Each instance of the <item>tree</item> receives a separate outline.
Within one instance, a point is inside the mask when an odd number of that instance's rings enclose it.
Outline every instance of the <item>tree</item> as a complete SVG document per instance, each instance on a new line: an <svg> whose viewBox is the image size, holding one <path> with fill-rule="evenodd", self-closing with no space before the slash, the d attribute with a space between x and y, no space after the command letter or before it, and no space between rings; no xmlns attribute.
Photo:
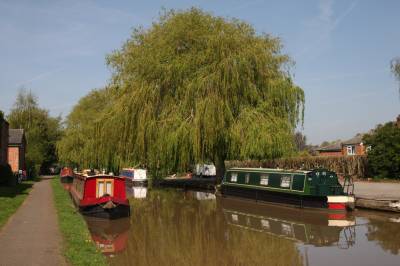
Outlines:
<svg viewBox="0 0 400 266"><path fill-rule="evenodd" d="M371 146L371 150L368 153L368 160L372 171L374 175L380 178L400 178L400 128L393 122L389 122L381 126L376 127L373 133L364 136L364 140L366 145Z"/></svg>
<svg viewBox="0 0 400 266"><path fill-rule="evenodd" d="M47 110L39 108L36 96L29 91L21 90L18 94L13 107L7 118L11 128L22 128L25 132L27 143L26 163L28 169L34 169L37 171L42 168L46 167L58 160L55 153L55 143L60 137L61 132L60 123L61 119L60 117L54 118L50 116Z"/></svg>
<svg viewBox="0 0 400 266"><path fill-rule="evenodd" d="M400 57L396 57L398 58L394 58L391 62L391 70L397 80L400 82ZM399 87L399 94L400 92L400 85Z"/></svg>
<svg viewBox="0 0 400 266"><path fill-rule="evenodd" d="M99 138L97 129L99 128L96 123L98 120L107 104L111 102L110 98L112 95L109 89L100 89L98 90L93 90L86 96L80 99L79 103L75 106L72 111L68 116L66 120L66 127L63 136L59 142L57 142L57 153L60 160L66 164L73 166L78 166L94 168L102 165L99 158L101 153L95 151L100 147L103 140Z"/></svg>
<svg viewBox="0 0 400 266"><path fill-rule="evenodd" d="M304 135L300 132L296 132L294 135L294 140L296 151L300 152L301 151L305 150L307 146L307 139L305 135Z"/></svg>
<svg viewBox="0 0 400 266"><path fill-rule="evenodd" d="M134 30L131 37L122 48L107 56L107 62L113 71L113 77L109 87L114 88L108 105L104 107L93 123L100 144L92 151L98 153L97 162L100 167L116 167L124 165L145 164L153 171L158 170L160 174L179 171L185 171L195 162L214 162L220 174L224 169L224 160L229 159L261 159L281 157L291 154L294 149L293 136L295 127L303 121L304 91L293 83L289 70L292 62L288 56L281 53L282 46L280 40L266 34L258 35L250 25L236 19L227 19L213 16L196 8L181 12L171 11L166 12L147 30L139 28Z"/></svg>

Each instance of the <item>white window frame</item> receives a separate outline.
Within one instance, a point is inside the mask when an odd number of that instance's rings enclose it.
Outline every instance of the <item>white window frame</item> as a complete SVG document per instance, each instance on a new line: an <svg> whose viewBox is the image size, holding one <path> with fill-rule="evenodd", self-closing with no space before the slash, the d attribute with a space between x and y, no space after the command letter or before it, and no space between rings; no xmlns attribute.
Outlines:
<svg viewBox="0 0 400 266"><path fill-rule="evenodd" d="M281 178L280 187L283 188L289 188L289 189L291 188L292 178L290 175L282 175Z"/></svg>
<svg viewBox="0 0 400 266"><path fill-rule="evenodd" d="M347 151L347 155L355 155L356 153L356 149L355 145L347 145L346 147Z"/></svg>
<svg viewBox="0 0 400 266"><path fill-rule="evenodd" d="M269 176L265 174L262 174L260 177L260 185L268 186L269 180Z"/></svg>
<svg viewBox="0 0 400 266"><path fill-rule="evenodd" d="M250 180L250 173L246 173L245 176L245 183L248 184Z"/></svg>
<svg viewBox="0 0 400 266"><path fill-rule="evenodd" d="M238 173L236 173L232 172L230 178L230 182L235 182L236 184L237 181Z"/></svg>

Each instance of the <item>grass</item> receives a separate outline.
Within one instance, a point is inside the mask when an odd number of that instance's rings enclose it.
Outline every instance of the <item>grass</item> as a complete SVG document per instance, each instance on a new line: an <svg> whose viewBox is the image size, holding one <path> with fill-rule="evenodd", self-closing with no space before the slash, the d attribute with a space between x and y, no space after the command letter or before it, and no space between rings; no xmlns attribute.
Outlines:
<svg viewBox="0 0 400 266"><path fill-rule="evenodd" d="M82 216L75 208L67 191L62 186L58 178L54 178L52 181L52 185L56 209L57 210L59 227L63 237L63 254L71 265L107 265L107 261L95 244L92 240L86 224Z"/></svg>
<svg viewBox="0 0 400 266"><path fill-rule="evenodd" d="M33 185L34 181L26 181L13 187L4 186L0 186L0 228L2 228L12 214L14 214L19 207L24 201L28 195Z"/></svg>

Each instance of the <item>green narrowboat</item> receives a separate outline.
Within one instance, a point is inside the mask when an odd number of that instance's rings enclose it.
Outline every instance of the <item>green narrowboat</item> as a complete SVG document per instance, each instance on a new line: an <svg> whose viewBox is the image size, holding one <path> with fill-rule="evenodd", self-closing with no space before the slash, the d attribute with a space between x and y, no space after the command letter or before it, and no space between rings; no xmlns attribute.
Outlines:
<svg viewBox="0 0 400 266"><path fill-rule="evenodd" d="M354 209L354 199L353 192L354 186L350 180L346 179L343 186L339 183L338 178L335 172L324 169L317 169L308 171L260 168L232 168L227 170L220 187L220 191L222 195L227 195L253 199L257 201L264 201L273 203L294 205L300 207L322 208L332 210L350 210Z"/></svg>

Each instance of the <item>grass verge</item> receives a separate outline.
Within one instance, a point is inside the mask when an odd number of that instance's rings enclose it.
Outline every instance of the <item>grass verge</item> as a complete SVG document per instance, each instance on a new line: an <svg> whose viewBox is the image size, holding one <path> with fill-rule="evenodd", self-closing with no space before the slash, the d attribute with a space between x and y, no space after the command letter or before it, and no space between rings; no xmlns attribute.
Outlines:
<svg viewBox="0 0 400 266"><path fill-rule="evenodd" d="M24 201L28 195L33 185L34 181L24 181L24 182L13 187L1 186L0 189L0 228L2 228L12 214L14 214L19 207Z"/></svg>
<svg viewBox="0 0 400 266"><path fill-rule="evenodd" d="M52 181L52 185L56 210L57 210L59 227L63 237L63 254L71 265L107 265L106 259L97 248L92 240L86 224L82 216L75 208L67 191L61 185L59 178L54 178Z"/></svg>

